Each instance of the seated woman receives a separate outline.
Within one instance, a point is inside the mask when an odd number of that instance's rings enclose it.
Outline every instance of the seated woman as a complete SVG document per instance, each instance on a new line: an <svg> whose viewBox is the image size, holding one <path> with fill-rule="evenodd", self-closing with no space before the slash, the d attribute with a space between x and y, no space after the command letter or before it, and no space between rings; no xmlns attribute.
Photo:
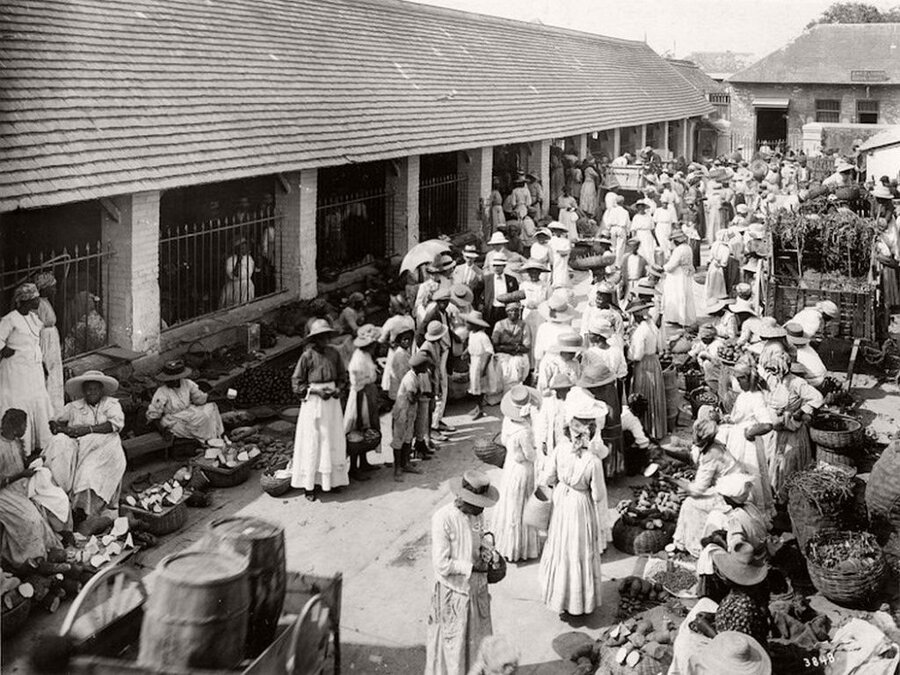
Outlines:
<svg viewBox="0 0 900 675"><path fill-rule="evenodd" d="M46 465L50 470L56 483L69 495L75 520L100 514L104 509L117 510L119 493L126 466L126 459L119 434L124 425L124 414L120 404L112 395L118 388L118 381L95 369L66 381L65 390L72 402L65 405L62 414L51 423L52 438L45 450Z"/></svg>
<svg viewBox="0 0 900 675"><path fill-rule="evenodd" d="M195 439L202 442L221 437L224 429L217 405L207 402L207 394L201 391L196 383L190 379L191 371L181 360L167 362L156 378L160 385L153 397L146 414L147 420L158 421L161 429L179 438Z"/></svg>
<svg viewBox="0 0 900 675"><path fill-rule="evenodd" d="M10 408L3 415L0 425L0 524L4 533L0 540L0 560L15 567L22 567L47 556L48 551L62 546L44 511L28 497L28 482L36 470L26 467L23 438L27 427L27 414L22 410Z"/></svg>

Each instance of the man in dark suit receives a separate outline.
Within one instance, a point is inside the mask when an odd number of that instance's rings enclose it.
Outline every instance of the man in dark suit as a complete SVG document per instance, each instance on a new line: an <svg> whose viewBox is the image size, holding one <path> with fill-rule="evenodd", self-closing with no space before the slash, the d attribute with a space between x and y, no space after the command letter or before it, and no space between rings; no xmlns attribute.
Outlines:
<svg viewBox="0 0 900 675"><path fill-rule="evenodd" d="M512 276L505 274L507 259L505 255L499 254L492 259L491 272L485 274L483 281L483 295L482 312L485 319L492 328L500 320L506 317L505 304L497 299L504 295L518 290L518 281Z"/></svg>

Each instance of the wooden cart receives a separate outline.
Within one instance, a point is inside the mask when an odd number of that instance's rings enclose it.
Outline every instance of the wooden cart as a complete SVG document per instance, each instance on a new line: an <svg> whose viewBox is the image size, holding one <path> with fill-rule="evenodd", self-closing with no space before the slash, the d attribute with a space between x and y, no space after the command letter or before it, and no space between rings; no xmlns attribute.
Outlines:
<svg viewBox="0 0 900 675"><path fill-rule="evenodd" d="M93 577L75 600L60 630L60 635L73 637L75 655L70 662L68 672L84 675L113 675L124 674L149 675L314 675L324 673L327 660L332 660L334 674L340 673L340 636L339 631L342 585L342 574L326 577L288 572L283 614L274 639L270 646L254 660L243 662L239 669L225 670L162 668L141 666L135 661L147 593L136 571L130 566L112 566Z"/></svg>

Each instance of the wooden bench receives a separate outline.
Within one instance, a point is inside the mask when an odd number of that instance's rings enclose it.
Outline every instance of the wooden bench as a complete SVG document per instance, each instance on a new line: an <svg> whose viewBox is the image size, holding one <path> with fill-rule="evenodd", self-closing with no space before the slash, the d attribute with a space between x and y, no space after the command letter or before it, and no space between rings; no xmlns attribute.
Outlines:
<svg viewBox="0 0 900 675"><path fill-rule="evenodd" d="M197 447L198 443L194 440L177 438L168 434L164 435L154 431L123 440L122 443L126 458L129 463L141 457L160 451L164 451L166 460L170 459L172 449L178 448Z"/></svg>

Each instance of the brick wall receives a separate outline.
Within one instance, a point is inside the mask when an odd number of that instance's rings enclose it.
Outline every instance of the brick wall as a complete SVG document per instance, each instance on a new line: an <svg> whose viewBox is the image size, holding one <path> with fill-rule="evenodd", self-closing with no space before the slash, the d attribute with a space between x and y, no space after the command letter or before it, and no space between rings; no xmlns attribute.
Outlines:
<svg viewBox="0 0 900 675"><path fill-rule="evenodd" d="M786 98L790 100L788 111L788 137L800 138L803 124L815 122L815 99L833 99L841 101L840 121L845 124L856 122L856 101L868 99L880 100L879 124L900 124L900 86L884 87L872 86L868 88L856 85L797 85L731 84L731 110L732 136L737 139L747 139L748 144L755 140L756 111L751 102L757 98Z"/></svg>

